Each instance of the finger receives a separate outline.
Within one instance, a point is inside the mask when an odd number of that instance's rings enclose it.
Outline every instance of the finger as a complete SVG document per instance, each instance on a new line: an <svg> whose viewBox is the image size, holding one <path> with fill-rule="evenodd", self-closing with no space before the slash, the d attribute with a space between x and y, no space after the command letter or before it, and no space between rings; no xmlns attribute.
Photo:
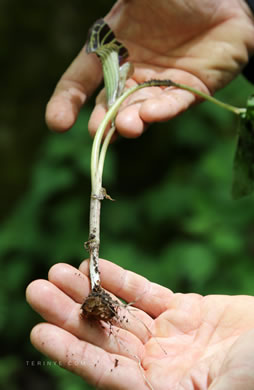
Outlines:
<svg viewBox="0 0 254 390"><path fill-rule="evenodd" d="M209 390L222 390L226 389L237 390L253 390L254 386L254 357L253 353L254 343L254 328L241 336L239 338L233 345L227 354L223 364L219 371L215 373L215 378L209 387Z"/></svg>
<svg viewBox="0 0 254 390"><path fill-rule="evenodd" d="M97 388L106 388L127 390L131 388L143 390L147 389L141 372L138 368L137 362L131 359L115 354L110 354L100 348L80 340L76 337L63 329L50 324L39 324L31 331L31 341L38 350L63 367L72 372L78 375Z"/></svg>
<svg viewBox="0 0 254 390"><path fill-rule="evenodd" d="M170 120L171 119L189 108L193 104L202 100L194 94L185 90L169 87L149 87L147 88L141 89L131 95L122 105L116 119L116 126L119 133L124 136L129 138L133 138L141 135L150 123ZM139 69L135 72L134 76L139 83L153 79L171 79L176 82L185 84L209 94L208 90L201 81L194 76L182 71L170 69L163 72L154 72L148 75L143 79Z"/></svg>
<svg viewBox="0 0 254 390"><path fill-rule="evenodd" d="M153 317L157 317L158 316L167 309L171 301L173 294L170 290L159 285L148 281L147 279L130 271L128 271L115 264L105 260L100 259L100 267L101 279L103 287L118 297L122 298L127 302L134 302L133 305L139 308ZM88 275L89 271L88 261L84 261L78 269L86 275Z"/></svg>
<svg viewBox="0 0 254 390"><path fill-rule="evenodd" d="M176 88L169 87L165 88L157 87L149 87L141 89L131 95L124 101L119 110L116 120L116 126L118 133L127 138L134 138L140 136L145 130L149 124L155 122L166 121L178 115L195 103L202 100L194 94L190 92ZM129 79L126 84L127 88L152 79L171 79L176 82L182 83L209 94L209 91L202 81L195 76L179 69L164 69L153 67L150 69L141 65L136 64L135 72L132 79ZM97 97L97 104L91 116L89 123L90 134L94 135L101 121L106 114L107 108L105 101L105 93L103 92Z"/></svg>
<svg viewBox="0 0 254 390"><path fill-rule="evenodd" d="M146 126L145 122L140 118L139 111L141 104L137 103L138 104L132 104L132 106L125 108L124 111L119 113L116 118L116 128L118 133L126 138L136 138L142 134L145 130ZM88 126L89 131L92 136L94 136L100 124L106 113L106 109L104 105L98 104L94 109L91 115Z"/></svg>
<svg viewBox="0 0 254 390"><path fill-rule="evenodd" d="M147 97L152 96L148 88L145 93L141 90L135 93L125 100L120 109L116 118L116 126L118 133L127 138L135 138L141 135L144 131L146 127L145 122L141 119L139 114L139 110L143 102ZM105 97L105 93L103 89L96 99L96 105L91 115L88 126L89 131L92 136L94 136L97 130L107 111L107 107ZM128 88L138 84L132 80L128 80L127 85Z"/></svg>
<svg viewBox="0 0 254 390"><path fill-rule="evenodd" d="M88 124L88 130L93 138L95 134L103 119L106 114L107 110L106 98L105 89L103 89L99 94L97 97L96 101L96 105L90 117ZM112 124L108 123L103 135L104 139L110 129ZM117 133L115 130L115 132L111 138L110 142L114 142L117 138Z"/></svg>
<svg viewBox="0 0 254 390"><path fill-rule="evenodd" d="M90 117L88 124L88 130L93 138L104 117L106 113L106 108L104 104L97 104ZM106 136L111 127L111 123L109 123L106 128L103 135L103 139ZM115 133L111 139L111 142L116 139L117 134Z"/></svg>
<svg viewBox="0 0 254 390"><path fill-rule="evenodd" d="M59 288L63 292L67 295L74 301L80 304L84 302L85 298L90 293L90 281L88 277L70 265L59 263L50 268L49 275L49 281ZM144 343L151 337L153 329L153 321L151 317L142 311L128 307L127 310L120 300L117 309L117 317L118 317L111 328L114 329L118 337L119 327L134 334L136 336ZM115 295L111 299L116 300Z"/></svg>
<svg viewBox="0 0 254 390"><path fill-rule="evenodd" d="M76 268L68 264L62 263L57 263L51 267L49 271L48 276L49 281L59 288L62 291L72 299L72 300L81 305L84 301L90 291L90 280L85 274L81 272Z"/></svg>
<svg viewBox="0 0 254 390"><path fill-rule="evenodd" d="M34 310L40 314L45 320L55 325L63 328L80 339L85 340L95 345L98 345L109 352L117 353L128 356L132 355L143 356L144 347L140 339L139 339L133 334L123 329L118 328L114 338L110 336L111 332L110 326L105 323L103 327L90 321L85 321L80 315L80 305L76 303L53 284L45 280L38 280L31 283L27 289L27 300Z"/></svg>
<svg viewBox="0 0 254 390"><path fill-rule="evenodd" d="M50 129L57 131L65 131L72 127L75 122L81 107L94 90L100 83L102 76L101 66L99 60L95 55L86 53L85 48L83 48L79 54L61 78L57 85L55 90L47 106L46 113L46 121Z"/></svg>
<svg viewBox="0 0 254 390"><path fill-rule="evenodd" d="M182 112L188 109L191 105L197 101L197 97L193 94L187 91L178 89L170 89L163 90L156 98L147 99L141 106L139 110L139 114L141 119L146 122L149 123L169 120L178 115Z"/></svg>

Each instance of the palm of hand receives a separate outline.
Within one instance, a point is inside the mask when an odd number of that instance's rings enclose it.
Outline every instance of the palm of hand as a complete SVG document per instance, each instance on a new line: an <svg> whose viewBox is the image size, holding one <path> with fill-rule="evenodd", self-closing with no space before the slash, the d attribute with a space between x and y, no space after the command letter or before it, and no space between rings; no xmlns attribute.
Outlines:
<svg viewBox="0 0 254 390"><path fill-rule="evenodd" d="M202 2L195 0L188 2L173 0L167 2L160 0L155 3L148 0L140 1L118 1L106 18L115 32L118 38L126 44L130 51L131 58L137 66L142 67L142 71L137 72L136 76L141 82L151 77L149 73L153 72L159 76L161 72L169 70L169 74L175 74L171 71L181 70L189 74L180 73L181 77L196 76L211 92L228 83L239 70L240 64L246 62L246 47L241 43L251 41L251 31L253 34L253 25L246 12L247 7L243 2L228 0L207 0ZM238 62L235 61L237 55Z"/></svg>
<svg viewBox="0 0 254 390"><path fill-rule="evenodd" d="M250 344L253 332L248 334L248 330L254 329L254 316L252 312L254 307L254 298L246 296L231 297L227 296L208 296L204 297L193 294L175 294L171 303L171 307L159 316L155 321L156 334L163 347L167 352L167 356L158 350L158 346L154 344L154 338L149 341L154 346L148 349L148 354L143 361L143 365L152 378L158 378L154 381L156 389L182 389L186 390L197 389L207 390L211 383L215 384L220 379L225 386L218 389L235 389L234 385L236 377L240 383L239 389L245 389L244 384L253 370L253 366L246 372L241 372L244 366L249 364L248 355L252 349ZM228 362L233 361L232 367Z"/></svg>
<svg viewBox="0 0 254 390"><path fill-rule="evenodd" d="M32 332L32 343L40 350L70 370L75 372L99 388L107 389L147 389L149 382L154 390L193 389L206 390L210 384L221 378L229 384L234 375L228 362L233 361L233 368L239 368L240 376L240 385L252 375L253 369L249 364L249 355L252 355L252 334L247 332L254 327L254 298L245 296L234 297L224 296L210 296L204 297L194 294L173 294L170 290L149 282L143 278L106 261L101 261L102 278L104 287L127 301L136 300L137 310L123 310L119 317L125 316L125 320L109 329L90 323L79 317L80 304L84 298L83 294L89 290L88 270L86 262L81 265L81 272L68 265L58 264L50 270L49 281L35 281L28 287L27 296L29 302L49 323L37 325ZM241 369L247 366L247 373ZM238 387L245 390L249 387Z"/></svg>

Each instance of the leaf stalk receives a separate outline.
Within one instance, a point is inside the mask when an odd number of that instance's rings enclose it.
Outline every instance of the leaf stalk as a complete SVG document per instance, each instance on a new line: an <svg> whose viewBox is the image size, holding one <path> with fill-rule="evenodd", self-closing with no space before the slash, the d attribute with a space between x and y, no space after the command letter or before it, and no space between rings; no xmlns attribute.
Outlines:
<svg viewBox="0 0 254 390"><path fill-rule="evenodd" d="M106 192L102 185L102 177L105 158L108 146L115 131L115 126L114 121L120 106L129 96L140 89L155 86L160 86L181 88L197 95L237 115L242 115L246 113L246 108L238 108L222 102L204 93L186 85L176 83L170 80L151 80L141 84L139 84L127 90L121 94L109 108L104 118L98 128L93 143L91 157L91 183L92 189L90 211L90 220L89 239L87 244L90 254L90 275L92 288L96 286L100 285L100 278L98 269L100 237L100 216L101 202L106 196ZM104 140L102 147L101 146L104 134L107 127L111 122L111 127Z"/></svg>

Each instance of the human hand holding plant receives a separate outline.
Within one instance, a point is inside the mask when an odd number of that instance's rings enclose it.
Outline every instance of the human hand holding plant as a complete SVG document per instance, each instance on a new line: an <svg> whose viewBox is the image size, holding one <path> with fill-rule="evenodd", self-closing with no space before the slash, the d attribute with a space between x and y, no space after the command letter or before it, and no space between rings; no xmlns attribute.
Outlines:
<svg viewBox="0 0 254 390"><path fill-rule="evenodd" d="M160 0L153 2L146 0L134 0L130 1L119 0L105 18L115 33L117 38L128 48L131 60L136 68L132 78L126 83L130 86L152 79L168 79L188 85L207 93L213 93L218 89L224 86L238 74L248 59L248 55L254 52L254 26L252 14L244 0L193 0L189 2L172 0L167 2ZM47 120L49 127L59 131L67 130L74 124L81 106L100 83L102 75L100 63L96 57L87 55L83 49L59 82L47 108ZM137 92L130 97L125 103L125 108L121 110L116 119L116 125L119 133L128 137L135 137L142 133L147 123L158 121L167 120L180 113L198 100L197 96L182 90L162 90L158 86ZM94 134L106 112L105 94L101 93L98 98L96 106L90 121L90 131Z"/></svg>
<svg viewBox="0 0 254 390"><path fill-rule="evenodd" d="M33 330L32 339L36 347L62 363L101 388L139 388L178 389L208 388L221 389L225 388L238 389L231 370L235 363L240 370L241 390L253 385L253 364L245 368L251 352L250 345L254 321L248 310L252 311L253 297L203 297L193 294L188 295L174 294L166 289L149 283L137 275L125 273L118 267L108 263L101 263L102 286L128 302L133 300L139 309L133 316L129 308L121 318L122 305L113 302L101 287L100 274L98 269L100 202L106 195L102 186L103 163L110 137L106 137L101 147L101 141L108 124L112 126L111 136L116 125L119 132L127 136L135 136L142 133L145 123L168 119L185 109L201 96L211 100L210 94L230 81L247 61L247 53L253 51L251 36L254 30L252 18L248 8L243 1L194 1L187 6L184 2L158 3L152 5L144 0L118 1L107 17L108 21L120 40L128 47L136 71L126 85L132 88L123 93L110 106L101 93L90 122L90 131L97 131L93 147L91 163L92 190L91 197L90 230L87 246L90 253L90 276L92 290L82 307L85 318L81 320L77 315L84 297L88 295L87 263L81 268L86 277L68 265L57 265L50 272L48 281L36 281L28 287L27 296L30 303L51 325L40 325ZM82 52L61 80L48 106L47 119L52 128L65 131L74 123L81 105L97 85L101 69L97 59ZM253 126L253 99L249 99L246 108L240 109L217 102L240 116L245 132L245 151L250 149L249 131ZM105 311L99 313L97 309L102 307L108 309L109 316L105 318ZM105 320L103 331L95 322ZM252 184L247 191L241 189L240 196L253 189ZM129 280L129 284L121 286L122 278ZM97 306L98 288L101 293L101 300ZM160 86L177 87L172 89L161 89ZM91 327L90 314L95 321ZM211 50L215 52L215 56L210 56ZM159 18L159 29L155 26ZM244 171L247 165L244 157ZM89 76L89 68L94 72ZM244 28L239 32L239 25ZM140 24L145 19L145 25Z"/></svg>
<svg viewBox="0 0 254 390"><path fill-rule="evenodd" d="M56 264L49 270L49 281L39 280L32 282L27 289L27 298L30 305L48 322L39 324L32 330L31 337L32 342L37 349L69 370L74 372L99 389L145 389L152 388L156 390L197 390L252 390L254 386L254 298L249 296L201 296L197 294L175 294L166 288L150 282L146 279L105 260L100 260L103 287L116 296L128 302L133 302L137 309L121 309L121 314L126 316L124 322L114 324L111 329L105 324L103 328L79 317L80 305L90 289L88 262L83 262L78 270L68 264Z"/></svg>
<svg viewBox="0 0 254 390"><path fill-rule="evenodd" d="M254 189L252 170L253 160L249 153L253 140L249 133L253 126L253 97L247 101L247 108L236 108L218 101L203 91L205 86L218 87L221 81L218 77L218 70L222 73L231 66L231 73L236 71L235 56L237 51L239 65L243 59L254 47L250 43L254 29L253 20L249 14L249 9L242 0L235 0L231 5L233 11L225 13L225 9L217 3L206 2L198 7L194 0L188 8L184 2L180 7L172 1L169 16L178 16L178 21L188 16L182 27L173 19L169 29L175 38L174 44L171 39L159 44L156 30L154 39L141 47L146 49L146 59L149 64L156 62L157 70L153 75L159 75L158 79L152 78L151 67L149 79L137 84L137 77L133 86L124 92L124 88L131 65L138 71L141 62L137 62L139 41L128 41L128 26L119 31L120 43L116 38L114 33L103 19L98 20L92 27L87 44L86 50L87 54L94 53L100 58L102 67L106 92L106 100L102 119L98 124L92 150L91 161L91 193L89 235L88 240L85 244L90 254L91 295L82 307L85 315L96 315L96 319L105 319L105 312L101 317L101 309L97 294L103 292L100 288L99 257L100 235L100 214L101 202L105 197L110 199L102 185L102 179L103 167L108 145L116 129L119 110L123 103L130 105L131 111L133 105L130 100L131 95L135 100L143 88L155 86L155 90L149 89L153 96L158 93L162 99L148 99L148 106L153 100L153 105L157 105L156 114L162 120L163 107L168 110L169 104L167 93L177 94L182 93L191 95L192 102L199 97L205 98L233 112L241 117L242 125L236 156L236 175L233 188L233 196L238 197L249 194ZM230 22L226 29L230 32L236 18L249 21L240 40L227 40L225 36L217 35L217 27L224 26L225 20ZM173 62L180 64L182 74L181 81L188 74L189 83L177 82L171 79L168 73L162 72L162 66L159 62L162 54ZM188 73L196 60L200 61L204 53L207 60L209 57L206 46L211 43L215 43L215 50L219 42L220 51L224 45L223 55L213 63L193 70L192 75ZM70 87L71 96L61 91L65 81L69 83L75 81L77 87L77 80L68 79L66 74L62 81L56 90L48 109L47 113L50 120L50 113L62 95L65 99L65 106L70 96L74 97L76 90ZM125 0L119 0L107 17L114 24L114 18L118 19L118 29L123 28L125 18L121 19L121 11L126 17L126 9L130 3ZM75 61L73 65L67 73L70 77L74 69L74 74L79 74L87 75L85 65L82 72L77 72L79 62ZM200 76L194 80L201 82L198 89L193 87L194 78L193 74L197 73L200 69ZM147 42L148 30L143 28L140 41ZM129 61L120 67L121 49ZM184 71L184 63L186 52L189 58L188 65L188 72ZM231 63L226 65L225 54L230 53ZM128 51L124 46L123 42L127 42L132 52L129 57ZM176 90L168 89L161 91L160 86L176 87ZM64 113L64 105L62 100L60 116ZM131 28L135 31L137 26L134 22ZM212 83L209 77L211 70L213 74ZM242 171L245 176L243 182L241 178ZM163 3L158 13L164 10ZM197 22L196 16L200 15L201 19ZM186 100L182 99L177 101L181 104ZM183 53L178 49L184 46ZM201 54L196 51L197 47L201 50ZM207 43L206 35L207 31L209 39ZM154 57L156 48L158 56ZM138 20L139 11L135 16ZM161 53L160 47L165 48ZM160 26L160 33L164 30ZM117 23L114 31L117 32ZM92 78L89 85L93 84ZM201 74L205 70L207 74ZM205 85L202 79L206 79ZM109 130L106 136L107 126ZM110 308L107 302L108 312ZM129 13L134 10L130 8ZM222 4L226 5L227 0ZM105 138L102 144L103 135ZM85 95L83 90L83 99Z"/></svg>
<svg viewBox="0 0 254 390"><path fill-rule="evenodd" d="M129 61L122 63L122 59L129 57L129 53L122 43L117 40L114 33L103 19L98 19L90 29L86 50L88 54L95 53L100 59L103 71L106 94L106 100L107 112L99 125L94 138L91 156L91 192L90 207L89 236L85 246L90 254L90 264L91 292L82 305L84 315L92 317L97 320L112 320L116 314L114 303L105 291L100 286L99 258L100 240L100 217L101 201L105 198L110 198L102 186L102 178L104 162L108 146L116 128L116 116L121 105L132 95L144 88L151 87L173 87L209 100L225 109L230 110L241 117L241 128L235 162L235 174L233 186L233 195L238 198L252 192L254 188L252 170L253 162L251 150L254 142L252 137L253 119L253 98L248 99L246 108L238 108L219 101L207 94L190 86L170 80L150 80L133 86L124 91L124 86L132 65Z"/></svg>

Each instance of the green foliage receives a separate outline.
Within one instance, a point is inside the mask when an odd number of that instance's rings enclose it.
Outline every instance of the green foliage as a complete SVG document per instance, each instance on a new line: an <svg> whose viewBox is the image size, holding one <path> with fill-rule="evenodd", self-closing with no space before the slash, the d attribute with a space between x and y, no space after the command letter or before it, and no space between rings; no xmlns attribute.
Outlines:
<svg viewBox="0 0 254 390"><path fill-rule="evenodd" d="M95 388L91 386L88 386L90 385L84 383L84 380L69 372L63 369L62 369L60 365L54 364L55 363L48 360L47 359L47 363L45 366L45 371L56 380L57 385L56 390L91 390Z"/></svg>
<svg viewBox="0 0 254 390"><path fill-rule="evenodd" d="M254 189L254 156L253 152L254 148L254 94L247 100L247 110L245 115L241 115L239 130L239 135L236 153L234 163L234 178L232 190L233 197L237 199L252 193Z"/></svg>
<svg viewBox="0 0 254 390"><path fill-rule="evenodd" d="M20 363L19 359L15 356L13 356L9 355L8 357L4 359L0 359L0 388L5 389L7 388L11 390L16 390L17 388L16 384L15 383L15 375L20 365Z"/></svg>

